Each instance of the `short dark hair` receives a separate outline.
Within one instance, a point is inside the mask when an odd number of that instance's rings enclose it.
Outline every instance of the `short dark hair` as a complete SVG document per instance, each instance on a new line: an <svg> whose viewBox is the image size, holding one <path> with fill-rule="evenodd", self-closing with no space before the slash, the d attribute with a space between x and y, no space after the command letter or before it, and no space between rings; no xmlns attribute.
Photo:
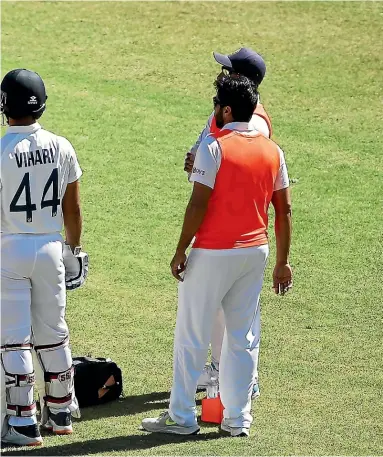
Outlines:
<svg viewBox="0 0 383 457"><path fill-rule="evenodd" d="M257 85L247 77L237 74L230 74L217 79L214 84L217 91L216 102L221 106L230 106L231 108L234 121L243 122L249 122L257 105L258 97Z"/></svg>

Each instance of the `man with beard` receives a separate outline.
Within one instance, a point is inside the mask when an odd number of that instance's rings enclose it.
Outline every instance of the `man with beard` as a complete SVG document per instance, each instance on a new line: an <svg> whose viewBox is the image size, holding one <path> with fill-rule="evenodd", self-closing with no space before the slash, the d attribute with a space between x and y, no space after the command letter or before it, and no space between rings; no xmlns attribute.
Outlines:
<svg viewBox="0 0 383 457"><path fill-rule="evenodd" d="M268 223L267 211L271 201L275 210L276 262L273 274L273 286L277 294L285 294L292 286L292 272L288 261L291 235L291 206L288 176L283 151L271 140L248 127L259 97L255 86L248 78L236 74L222 77L216 81L217 94L214 98L214 115L216 124L221 130L215 136L209 135L200 143L190 180L195 184L185 215L181 234L171 265L172 274L180 282L174 348L173 383L169 409L157 418L144 419L141 427L150 432L190 435L199 432L196 415L195 392L208 351L215 314L221 306L225 315L226 330L223 343L219 376L221 398L224 408L224 418L220 428L234 436L248 436L253 418L251 414L251 399L257 364L257 348L260 336L259 321L259 301L269 249L267 233ZM188 258L185 252L195 236L195 242Z"/></svg>

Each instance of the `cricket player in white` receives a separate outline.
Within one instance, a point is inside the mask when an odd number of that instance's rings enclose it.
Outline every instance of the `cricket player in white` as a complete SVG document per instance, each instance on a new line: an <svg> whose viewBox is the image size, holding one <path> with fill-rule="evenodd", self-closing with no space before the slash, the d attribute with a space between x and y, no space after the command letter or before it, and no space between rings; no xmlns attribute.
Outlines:
<svg viewBox="0 0 383 457"><path fill-rule="evenodd" d="M75 400L73 385L73 370L68 328L65 320L66 290L78 287L84 282L88 267L87 255L81 251L80 239L82 228L82 219L79 198L79 179L82 173L73 148L68 140L43 129L37 121L44 111L47 98L43 81L37 73L23 69L17 69L7 73L1 84L1 110L10 125L1 140L1 178L0 182L1 210L1 368L5 382L6 412L2 429L2 442L14 445L38 445L42 443L39 427L37 423L33 389L35 381L31 350L33 345L44 373L45 395L41 400L42 412L42 426L56 434L72 434L71 409ZM66 237L65 245L60 233L64 222Z"/></svg>
<svg viewBox="0 0 383 457"><path fill-rule="evenodd" d="M221 399L224 407L224 418L220 428L232 436L248 436L253 419L251 412L251 398L256 372L260 334L259 321L259 303L268 252L268 207L271 202L275 210L276 262L273 274L273 286L276 293L284 294L292 287L292 272L288 261L291 235L291 207L288 176L283 152L274 142L258 132L250 129L249 123L257 103L257 87L246 77L236 74L216 80L217 95L214 99L216 125L221 129L217 134L208 136L200 143L190 181L194 182L192 195L186 210L181 234L171 265L172 275L180 281L174 347L173 381L169 409L157 418L150 418L142 420L142 427L150 432L186 435L198 433L199 429L196 415L195 392L207 353L216 312L219 308L223 309L226 327L222 350L219 377ZM185 252L195 236L193 247L188 258Z"/></svg>
<svg viewBox="0 0 383 457"><path fill-rule="evenodd" d="M213 54L216 61L223 66L218 78L228 74L241 74L249 78L258 88L264 78L266 73L266 65L262 57L250 48L242 48L230 55L225 55L214 52ZM212 377L218 378L221 352L225 327L224 317L222 308L219 308L213 329L211 344L211 363L206 365L198 381L198 389L204 389ZM214 110L209 117L206 125L200 134L196 142L187 154L185 160L184 169L190 176L193 170L193 166L197 150L202 141L207 135L218 133L219 129L216 124ZM272 130L271 120L261 103L258 94L258 102L248 126L250 130L260 132L268 138L271 138ZM252 395L253 399L260 397L260 393L258 371L258 362ZM259 354L260 340L256 349L258 355L257 360L259 360Z"/></svg>

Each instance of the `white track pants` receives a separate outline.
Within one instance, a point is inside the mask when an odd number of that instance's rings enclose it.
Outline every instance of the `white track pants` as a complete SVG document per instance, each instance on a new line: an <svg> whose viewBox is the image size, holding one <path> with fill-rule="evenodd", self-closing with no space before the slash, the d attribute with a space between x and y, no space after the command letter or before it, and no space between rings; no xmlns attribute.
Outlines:
<svg viewBox="0 0 383 457"><path fill-rule="evenodd" d="M215 367L219 368L220 361L225 330L225 319L223 309L224 308L220 307L217 312L213 326L212 338L211 343L211 360L215 366ZM259 360L259 353L260 341L258 341L257 349L257 367L255 375L255 384L259 382L258 370ZM259 324L260 326L260 311L258 314Z"/></svg>
<svg viewBox="0 0 383 457"><path fill-rule="evenodd" d="M184 280L179 286L179 295L174 347L174 361L173 384L170 402L170 415L178 424L189 426L196 423L195 394L198 380L205 362L212 333L213 324L219 307L223 308L226 328L221 355L219 378L221 398L225 408L224 415L229 426L250 426L252 420L251 411L251 393L257 370L258 350L260 335L260 313L259 300L263 282L264 271L268 255L268 245L256 247L228 250L216 250L192 249L188 259Z"/></svg>

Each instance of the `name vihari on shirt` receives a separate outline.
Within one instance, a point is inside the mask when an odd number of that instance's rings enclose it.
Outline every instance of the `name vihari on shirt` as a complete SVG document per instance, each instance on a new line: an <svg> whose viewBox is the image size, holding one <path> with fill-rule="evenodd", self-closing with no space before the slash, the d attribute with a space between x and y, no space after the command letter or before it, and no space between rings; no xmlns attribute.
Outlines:
<svg viewBox="0 0 383 457"><path fill-rule="evenodd" d="M39 164L54 163L54 151L51 147L50 149L44 149L40 150L15 153L15 157L18 168L25 167L29 167L34 166Z"/></svg>

